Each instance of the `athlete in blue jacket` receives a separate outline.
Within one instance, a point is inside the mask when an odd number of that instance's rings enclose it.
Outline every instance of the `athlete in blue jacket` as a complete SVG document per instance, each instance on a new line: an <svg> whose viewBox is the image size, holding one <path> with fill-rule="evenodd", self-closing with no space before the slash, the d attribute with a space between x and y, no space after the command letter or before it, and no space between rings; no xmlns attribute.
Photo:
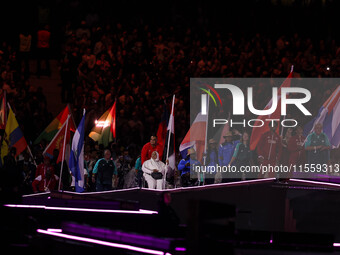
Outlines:
<svg viewBox="0 0 340 255"><path fill-rule="evenodd" d="M181 182L183 187L189 186L193 186L194 183L197 178L196 176L197 174L194 170L194 166L201 166L200 162L196 159L196 151L192 148L191 147L188 151L186 158L181 160L178 165L178 169L181 173Z"/></svg>
<svg viewBox="0 0 340 255"><path fill-rule="evenodd" d="M226 166L229 164L235 150L236 146L239 142L239 140L235 141L233 141L233 135L231 131L228 131L224 137L225 138L225 142L221 144L220 144L218 152L219 161L219 165L222 166Z"/></svg>

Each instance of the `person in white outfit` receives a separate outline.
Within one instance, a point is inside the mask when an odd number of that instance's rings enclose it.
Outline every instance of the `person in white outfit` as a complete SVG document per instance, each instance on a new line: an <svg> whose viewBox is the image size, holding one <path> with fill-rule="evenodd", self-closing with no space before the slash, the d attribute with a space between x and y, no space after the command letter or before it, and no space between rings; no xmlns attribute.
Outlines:
<svg viewBox="0 0 340 255"><path fill-rule="evenodd" d="M157 151L153 151L151 155L151 159L145 161L142 166L143 175L148 184L149 189L163 189L163 183L165 180L164 176L166 173L168 169L168 165L164 164L163 162L159 160L159 155ZM160 179L155 179L150 175L154 172L159 172L163 174L163 177Z"/></svg>

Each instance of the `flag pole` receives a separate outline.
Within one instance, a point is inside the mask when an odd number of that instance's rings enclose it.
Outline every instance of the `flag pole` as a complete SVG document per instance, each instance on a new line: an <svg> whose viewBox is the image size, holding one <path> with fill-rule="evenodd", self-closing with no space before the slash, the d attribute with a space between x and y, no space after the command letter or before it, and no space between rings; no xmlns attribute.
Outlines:
<svg viewBox="0 0 340 255"><path fill-rule="evenodd" d="M172 133L171 127L168 131L168 135L167 148L166 161L168 160L169 156L170 141L171 137L171 131ZM170 122L170 118L173 118L174 111L175 95L175 93L173 96L172 105L169 121L168 123L171 125ZM166 170L163 179L164 177L163 184L163 189L165 189L165 185L166 179L167 170Z"/></svg>
<svg viewBox="0 0 340 255"><path fill-rule="evenodd" d="M84 173L85 167L88 175L88 173L87 168L85 164L84 157L85 138L85 116L84 118L86 111L86 110L87 109L83 108L84 125L84 137L82 138L83 140L83 147L81 149L80 154L83 153L83 161L84 161L83 165L83 169L80 169L82 178L82 181L81 182L83 190L85 190L85 178ZM79 158L78 156L77 165L78 163L78 169L79 167ZM78 184L79 186L79 182L78 180Z"/></svg>
<svg viewBox="0 0 340 255"><path fill-rule="evenodd" d="M280 135L282 139L283 136L284 126L282 126L281 130L281 134ZM291 65L290 73L292 73L294 69L294 65ZM283 120L287 119L286 118L286 115L284 115Z"/></svg>
<svg viewBox="0 0 340 255"><path fill-rule="evenodd" d="M67 135L69 118L70 118L71 114L69 114L67 119L66 122L67 120L65 131L63 145L63 152L61 166L59 180L58 190L60 191L61 189L61 182L62 178L63 166L65 158L65 153L66 139Z"/></svg>
<svg viewBox="0 0 340 255"><path fill-rule="evenodd" d="M6 106L5 104L4 107L4 112L5 110L4 118L5 126L6 128L7 121ZM7 93L5 89L4 92L4 102L7 102L7 98L6 93Z"/></svg>
<svg viewBox="0 0 340 255"><path fill-rule="evenodd" d="M7 123L6 105L7 100L6 99L6 90L4 90L3 93L4 93L4 97L1 103L2 105L3 103L4 109L4 123L2 123L4 126L4 132L2 136L0 138L0 155L1 153L1 149L5 134L5 130ZM0 164L2 163L2 159L0 157Z"/></svg>
<svg viewBox="0 0 340 255"><path fill-rule="evenodd" d="M205 144L204 151L203 164L206 165L206 161L207 155L206 156L207 150L207 142L208 130L209 114L209 97L207 97L207 118L206 122L205 139ZM203 180L203 184L204 186L205 178L205 174L203 171L202 176ZM199 186L200 184L200 177L199 179ZM209 91L210 93L210 88Z"/></svg>
<svg viewBox="0 0 340 255"><path fill-rule="evenodd" d="M282 139L283 137L284 125L283 127L282 125L281 132L281 134L280 135ZM283 120L283 122L286 118L286 115L284 115Z"/></svg>
<svg viewBox="0 0 340 255"><path fill-rule="evenodd" d="M112 116L112 120L110 124L110 133L112 133L112 142L115 143L117 142L116 135L117 137L116 124L116 120L117 104L117 99L115 96L115 100L114 103L109 110L109 114L111 113L113 106L115 107L114 116ZM115 130L115 134L113 134L112 126L113 124L113 119L115 122L115 128L114 126ZM108 141L109 139L108 143L111 143L109 142L110 140L110 136L109 134Z"/></svg>
<svg viewBox="0 0 340 255"><path fill-rule="evenodd" d="M116 115L117 111L117 97L115 97L115 103L114 101L115 107L114 117L115 123L115 128L114 126L115 130L115 135L114 140L113 138L115 145L117 142L117 132L116 125L117 127L116 123L117 119L116 117L117 113Z"/></svg>
<svg viewBox="0 0 340 255"><path fill-rule="evenodd" d="M173 115L174 111L175 95L173 95L172 106L171 112L170 115L170 119L172 115ZM169 139L168 139L167 147L167 151L166 160L168 160L169 155L170 139ZM169 133L169 137L170 138L171 132L170 128L168 132ZM170 124L170 121L169 122Z"/></svg>
<svg viewBox="0 0 340 255"><path fill-rule="evenodd" d="M27 148L30 155L32 159L35 166L37 166L36 162L34 158L29 145L27 143Z"/></svg>

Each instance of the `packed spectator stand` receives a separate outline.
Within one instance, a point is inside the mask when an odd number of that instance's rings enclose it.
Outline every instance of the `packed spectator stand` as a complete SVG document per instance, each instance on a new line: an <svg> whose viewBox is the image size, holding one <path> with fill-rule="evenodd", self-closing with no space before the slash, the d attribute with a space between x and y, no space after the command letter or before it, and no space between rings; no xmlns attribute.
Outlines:
<svg viewBox="0 0 340 255"><path fill-rule="evenodd" d="M128 167L131 169L139 155L142 147L157 130L163 109L164 99L170 104L172 95L176 93L175 132L177 149L190 126L189 99L189 77L287 77L292 64L296 77L340 77L340 50L339 41L330 37L318 36L306 36L299 31L277 35L254 30L250 33L240 33L224 30L219 26L215 29L208 23L199 19L194 23L180 23L148 24L141 19L133 22L121 22L100 19L97 12L84 12L80 18L66 20L60 27L58 42L52 49L57 49L57 54L49 52L51 58L58 58L61 83L60 105L71 104L75 121L79 123L84 107L86 111L85 131L89 133L95 122L113 103L117 98L117 140L109 146L113 159L119 161L121 157L129 158ZM0 50L1 91L6 91L7 99L16 115L19 124L31 148L37 164L44 162L42 153L46 145L45 140L38 145L32 143L54 117L48 110L48 102L42 87L37 87L29 81L31 76L49 75L48 64L46 73L32 73L29 67L39 56L38 31L50 31L42 22L36 30L28 29L17 34L18 43L2 38ZM85 146L85 155L92 164L101 157L105 148L97 144L86 135ZM311 93L320 96L308 105L314 115L335 88L311 88ZM262 90L258 89L254 92L265 97L264 104L271 95L264 95ZM51 44L56 44L53 40L55 31L51 30ZM201 27L196 27L200 22L205 25Z"/></svg>

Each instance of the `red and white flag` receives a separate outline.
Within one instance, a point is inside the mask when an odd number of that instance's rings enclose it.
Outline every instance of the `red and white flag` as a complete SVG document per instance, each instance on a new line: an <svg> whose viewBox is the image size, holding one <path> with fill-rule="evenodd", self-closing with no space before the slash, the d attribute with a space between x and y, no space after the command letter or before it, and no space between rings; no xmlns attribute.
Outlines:
<svg viewBox="0 0 340 255"><path fill-rule="evenodd" d="M168 159L169 161L169 166L173 169L175 169L175 138L174 119L174 111L175 95L173 96L171 112L168 124L166 137L164 146L163 157L164 161Z"/></svg>
<svg viewBox="0 0 340 255"><path fill-rule="evenodd" d="M264 115L258 116L258 121L255 122L254 126L261 126L261 122L262 123L267 123L263 120L268 119L280 119L281 115L281 89L284 87L290 87L291 85L291 79L293 76L293 68L292 68L290 73L278 90L277 95L278 101L276 110L271 114L269 115ZM252 132L250 142L250 148L251 150L255 150L258 143L261 137L261 135L268 131L269 131L269 125L265 124L261 127L257 127L252 129ZM268 103L264 109L265 110L270 109L272 105L272 98ZM260 120L264 121L263 122L259 121ZM277 131L277 133L279 129L278 127Z"/></svg>
<svg viewBox="0 0 340 255"><path fill-rule="evenodd" d="M182 156L182 158L186 158L187 150L192 147L195 147L197 155L197 159L200 161L202 160L205 147L206 135L206 129L208 117L208 115L203 115L199 112L182 142L179 149Z"/></svg>

